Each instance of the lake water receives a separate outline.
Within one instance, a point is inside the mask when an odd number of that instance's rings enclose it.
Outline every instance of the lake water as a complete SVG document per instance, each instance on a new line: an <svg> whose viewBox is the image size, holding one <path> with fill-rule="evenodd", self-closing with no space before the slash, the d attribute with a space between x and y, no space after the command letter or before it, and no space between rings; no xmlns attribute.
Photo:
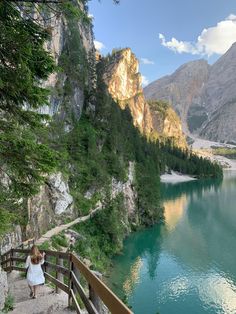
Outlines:
<svg viewBox="0 0 236 314"><path fill-rule="evenodd" d="M123 254L115 257L114 264L109 281L110 287L122 298L127 300L135 314L167 314L232 313L236 314L236 172L226 172L223 181L214 180L200 181L195 181L173 185L166 184L162 186L163 203L165 208L165 223L133 234L125 241Z"/></svg>

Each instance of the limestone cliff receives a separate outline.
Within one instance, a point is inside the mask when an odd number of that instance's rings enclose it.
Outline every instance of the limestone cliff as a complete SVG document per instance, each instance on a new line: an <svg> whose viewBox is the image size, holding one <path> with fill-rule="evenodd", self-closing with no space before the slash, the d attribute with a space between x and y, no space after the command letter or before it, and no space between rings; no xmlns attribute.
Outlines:
<svg viewBox="0 0 236 314"><path fill-rule="evenodd" d="M185 147L186 143L179 118L169 106L168 107L160 105L160 109L157 102L155 106L149 104L144 97L141 80L141 76L139 72L139 64L137 59L131 49L127 48L126 49L115 51L107 60L104 72L104 79L107 85L109 93L120 106L123 110L127 105L131 112L133 119L134 125L138 127L140 131L148 137L160 138L165 137L173 138L177 146Z"/></svg>

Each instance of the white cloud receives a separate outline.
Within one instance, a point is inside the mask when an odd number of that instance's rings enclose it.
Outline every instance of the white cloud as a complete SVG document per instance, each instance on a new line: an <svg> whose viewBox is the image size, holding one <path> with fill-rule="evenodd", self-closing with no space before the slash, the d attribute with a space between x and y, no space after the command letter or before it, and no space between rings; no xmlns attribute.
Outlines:
<svg viewBox="0 0 236 314"><path fill-rule="evenodd" d="M180 41L173 37L170 41L167 41L163 34L159 34L159 39L161 40L161 44L171 50L178 53L190 53L194 55L196 54L205 55L211 56L213 54L217 54L221 55L225 53L231 46L236 40L236 15L231 14L224 20L219 22L216 26L204 29L198 37L196 42Z"/></svg>
<svg viewBox="0 0 236 314"><path fill-rule="evenodd" d="M142 84L143 86L147 86L149 84L149 80L147 79L148 78L143 75L141 76L142 80Z"/></svg>
<svg viewBox="0 0 236 314"><path fill-rule="evenodd" d="M94 15L90 13L88 13L88 17L91 19L95 18L94 17Z"/></svg>
<svg viewBox="0 0 236 314"><path fill-rule="evenodd" d="M154 64L154 61L152 61L147 58L142 58L140 59L143 64L148 65Z"/></svg>
<svg viewBox="0 0 236 314"><path fill-rule="evenodd" d="M103 43L96 40L94 40L94 43L96 50L100 50L99 51L105 48L105 45Z"/></svg>
<svg viewBox="0 0 236 314"><path fill-rule="evenodd" d="M232 14L230 14L227 18L227 20L234 20L232 21L236 20L236 15Z"/></svg>
<svg viewBox="0 0 236 314"><path fill-rule="evenodd" d="M196 49L193 44L192 44L188 42L180 41L173 37L171 40L172 41L166 41L166 39L164 35L163 34L159 34L159 39L161 40L161 44L166 47L175 52L182 53L184 53L182 52L196 54L198 53Z"/></svg>

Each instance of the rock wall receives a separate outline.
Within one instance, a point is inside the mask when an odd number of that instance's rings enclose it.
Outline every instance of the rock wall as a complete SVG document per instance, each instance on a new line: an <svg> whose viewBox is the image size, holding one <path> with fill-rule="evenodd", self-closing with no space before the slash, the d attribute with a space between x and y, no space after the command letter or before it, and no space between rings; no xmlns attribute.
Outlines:
<svg viewBox="0 0 236 314"><path fill-rule="evenodd" d="M25 238L39 238L41 235L54 226L61 223L65 217L73 219L75 216L73 201L73 197L70 195L68 183L61 173L57 173L49 176L47 180L47 185L41 186L40 191L37 195L32 198L28 200L28 221L25 232Z"/></svg>
<svg viewBox="0 0 236 314"><path fill-rule="evenodd" d="M51 90L49 104L41 108L41 113L47 114L51 116L52 120L59 121L62 127L62 132L68 132L73 126L72 118L80 119L81 113L84 105L86 92L92 95L92 91L96 88L96 65L94 39L91 20L90 22L86 5L79 1L75 5L75 9L80 11L81 15L79 19L68 12L64 14L57 14L51 13L51 18L48 18L48 12L42 12L43 18L42 23L51 33L51 40L47 43L46 48L53 56L57 65L61 68L61 70L51 74L48 80L42 84ZM58 224L62 224L65 219L72 219L76 217L72 196L69 190L68 181L60 171L48 177L45 185L40 187L39 193L28 200L27 204L28 218L27 224L23 231L23 238L26 239L33 237L37 239L48 230ZM87 101L87 105L89 109L93 108L95 99L91 96ZM57 141L60 141L60 134L53 135L58 137Z"/></svg>
<svg viewBox="0 0 236 314"><path fill-rule="evenodd" d="M5 303L6 296L7 298L8 290L7 276L6 272L4 272L1 268L0 266L0 312L3 308Z"/></svg>
<svg viewBox="0 0 236 314"><path fill-rule="evenodd" d="M127 228L128 233L132 230L130 229L132 224L137 225L139 225L138 219L136 202L137 196L137 192L135 188L135 163L133 162L129 162L128 174L128 178L126 182L124 182L118 181L113 178L112 180L111 191L112 198L114 198L120 193L122 193L124 197L124 207L126 211L124 221L120 222L124 224L125 224Z"/></svg>
<svg viewBox="0 0 236 314"><path fill-rule="evenodd" d="M14 229L3 236L5 237L1 238L0 245L0 254L3 254L11 249L16 247L22 243L22 239L23 239L21 226L18 225L12 228Z"/></svg>

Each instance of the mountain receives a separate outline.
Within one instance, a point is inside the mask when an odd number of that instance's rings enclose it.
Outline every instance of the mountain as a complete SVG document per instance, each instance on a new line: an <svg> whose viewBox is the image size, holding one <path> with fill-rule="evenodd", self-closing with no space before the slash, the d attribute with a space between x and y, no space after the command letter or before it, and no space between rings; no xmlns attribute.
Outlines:
<svg viewBox="0 0 236 314"><path fill-rule="evenodd" d="M202 91L200 100L202 105L204 106L209 118L203 125L200 131L200 135L211 140L236 143L236 43L234 43L229 50L214 63L211 67L208 80Z"/></svg>
<svg viewBox="0 0 236 314"><path fill-rule="evenodd" d="M180 117L185 131L187 130L187 122L189 109L193 103L195 103L199 97L202 89L204 85L208 79L210 66L208 64L205 60L198 60L187 63L183 65L175 71L172 75L166 76L160 79L153 82L144 88L144 94L146 99L157 100L164 100L171 104L174 109Z"/></svg>
<svg viewBox="0 0 236 314"><path fill-rule="evenodd" d="M133 119L134 125L138 127L140 131L148 137L155 138L171 138L175 144L180 147L186 147L186 141L182 129L181 122L178 116L170 106L161 102L147 102L144 96L141 80L141 75L139 72L139 64L136 57L129 47L118 51L114 51L112 55L106 59L106 61L103 78L107 85L110 94L114 100L116 100L120 107L123 109L127 106L130 110Z"/></svg>
<svg viewBox="0 0 236 314"><path fill-rule="evenodd" d="M150 84L144 89L144 93L147 99L163 99L168 101L179 114L185 131L197 134L204 138L216 141L236 143L236 91L235 87L236 83L236 42L228 51L215 62L212 66L208 65L206 61L202 60L193 61L185 64L175 71L172 75L164 77Z"/></svg>

